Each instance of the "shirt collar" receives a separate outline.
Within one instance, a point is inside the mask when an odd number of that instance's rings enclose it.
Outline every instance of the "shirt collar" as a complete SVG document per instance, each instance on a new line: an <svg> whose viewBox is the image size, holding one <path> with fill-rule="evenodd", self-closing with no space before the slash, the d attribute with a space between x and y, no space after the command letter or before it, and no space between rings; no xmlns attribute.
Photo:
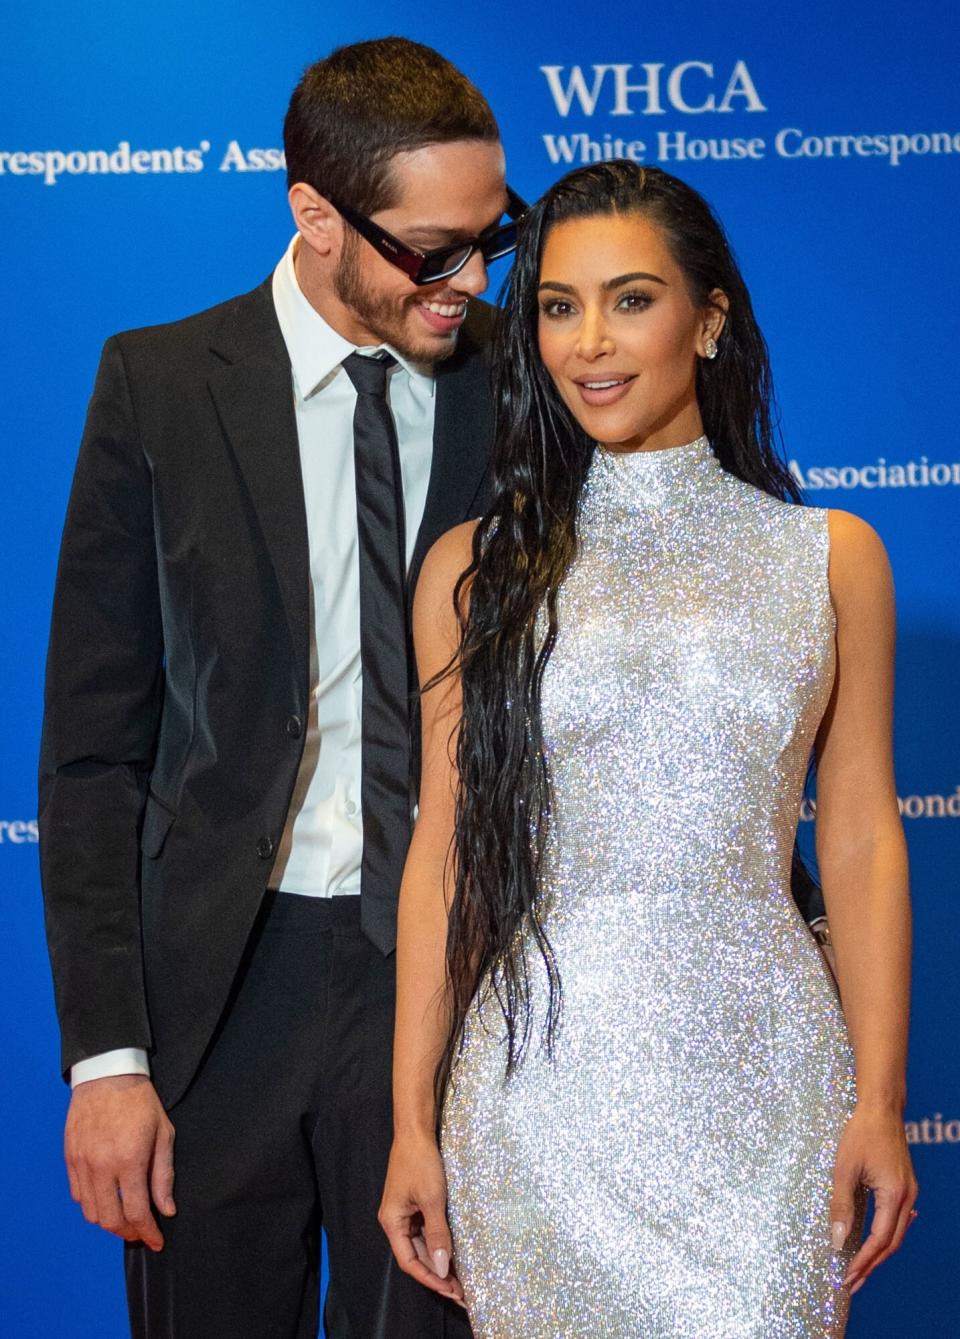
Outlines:
<svg viewBox="0 0 960 1339"><path fill-rule="evenodd" d="M331 379L346 357L359 349L334 330L310 303L300 287L296 274L294 260L299 234L295 234L273 274L272 293L278 320L292 365L297 398L307 399ZM387 343L378 346L364 346L358 350L367 355L382 349L388 351L416 385L432 396L436 387L432 366L414 362Z"/></svg>

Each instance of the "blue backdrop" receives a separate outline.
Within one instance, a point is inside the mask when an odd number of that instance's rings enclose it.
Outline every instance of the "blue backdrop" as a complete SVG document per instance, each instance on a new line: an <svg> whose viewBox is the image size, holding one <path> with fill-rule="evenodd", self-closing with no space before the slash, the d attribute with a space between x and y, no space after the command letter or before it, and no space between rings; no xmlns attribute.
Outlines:
<svg viewBox="0 0 960 1339"><path fill-rule="evenodd" d="M960 1153L956 870L960 853L957 663L960 624L957 566L960 461L955 432L960 91L955 71L960 11L946 0L891 4L757 3L586 6L578 0L461 7L421 0L401 32L439 47L484 88L501 122L513 186L531 199L570 164L619 152L681 172L716 204L735 242L773 353L789 457L812 502L857 511L878 528L890 550L899 590L898 781L913 864L917 938L908 1128L921 1184L920 1217L904 1249L854 1301L852 1339L953 1339ZM136 6L112 0L77 7L40 0L3 10L0 141L3 291L0 505L5 600L0 729L0 876L4 892L1 976L3 1105L0 1313L9 1336L108 1339L125 1334L118 1245L84 1223L68 1196L59 1153L66 1093L57 1075L57 1040L42 930L37 867L34 772L41 710L41 674L57 545L85 406L103 338L118 329L175 318L255 286L274 265L291 232L279 152L285 102L303 67L333 45L398 30L397 6L371 0L362 9L279 0L269 6L240 0Z"/></svg>

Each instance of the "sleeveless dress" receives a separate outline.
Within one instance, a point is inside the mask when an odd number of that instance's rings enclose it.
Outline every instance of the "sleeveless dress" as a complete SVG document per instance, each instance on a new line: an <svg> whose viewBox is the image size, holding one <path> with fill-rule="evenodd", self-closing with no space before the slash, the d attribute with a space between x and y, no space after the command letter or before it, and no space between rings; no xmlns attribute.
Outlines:
<svg viewBox="0 0 960 1339"><path fill-rule="evenodd" d="M529 952L534 1031L520 1067L507 1080L504 1022L490 990L478 990L448 1089L441 1132L455 1257L476 1339L834 1339L844 1331L849 1296L841 1281L853 1249L832 1253L828 1212L836 1147L855 1100L853 1058L834 984L789 892L791 857L810 752L834 682L835 622L829 593L827 513L778 501L724 472L704 438L681 448L618 456L597 448L582 497L578 553L559 596L560 635L545 672L541 709L554 801L541 899L562 985L562 1015L552 1058L540 1041L546 1013L546 972L534 946Z"/></svg>

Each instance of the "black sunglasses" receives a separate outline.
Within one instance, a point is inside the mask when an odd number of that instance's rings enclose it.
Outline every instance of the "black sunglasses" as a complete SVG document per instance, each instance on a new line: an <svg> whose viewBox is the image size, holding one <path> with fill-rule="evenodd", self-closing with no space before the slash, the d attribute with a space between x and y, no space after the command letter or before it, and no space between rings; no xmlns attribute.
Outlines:
<svg viewBox="0 0 960 1339"><path fill-rule="evenodd" d="M506 213L511 222L487 230L483 235L424 252L410 248L370 219L332 198L330 202L346 221L388 261L403 271L415 285L431 284L450 277L464 268L475 251L479 251L486 264L516 250L519 225L529 206L508 186Z"/></svg>

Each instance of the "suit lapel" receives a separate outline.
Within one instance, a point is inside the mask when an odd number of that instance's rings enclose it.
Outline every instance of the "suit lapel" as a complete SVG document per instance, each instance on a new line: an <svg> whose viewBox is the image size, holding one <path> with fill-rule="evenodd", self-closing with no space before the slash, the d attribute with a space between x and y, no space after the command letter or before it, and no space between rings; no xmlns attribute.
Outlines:
<svg viewBox="0 0 960 1339"><path fill-rule="evenodd" d="M433 457L425 507L411 564L408 584L413 591L422 562L431 545L447 530L477 513L493 435L493 415L487 352L491 322L489 309L482 305L471 313L461 332L456 353L436 367L436 401Z"/></svg>
<svg viewBox="0 0 960 1339"><path fill-rule="evenodd" d="M275 574L292 638L299 683L307 684L309 672L309 549L290 363L273 305L271 279L229 305L210 345L219 362L207 381L220 421L244 480ZM487 353L493 314L485 304L475 304L463 328L455 355L437 366L434 448L426 501L409 574L411 592L428 549L446 530L477 513L483 504L483 484L494 428Z"/></svg>
<svg viewBox="0 0 960 1339"><path fill-rule="evenodd" d="M255 517L274 568L293 643L298 682L308 683L309 629L309 553L302 478L289 357L275 316L270 279L262 286L231 304L210 347L222 362L207 381L217 412L249 493Z"/></svg>

